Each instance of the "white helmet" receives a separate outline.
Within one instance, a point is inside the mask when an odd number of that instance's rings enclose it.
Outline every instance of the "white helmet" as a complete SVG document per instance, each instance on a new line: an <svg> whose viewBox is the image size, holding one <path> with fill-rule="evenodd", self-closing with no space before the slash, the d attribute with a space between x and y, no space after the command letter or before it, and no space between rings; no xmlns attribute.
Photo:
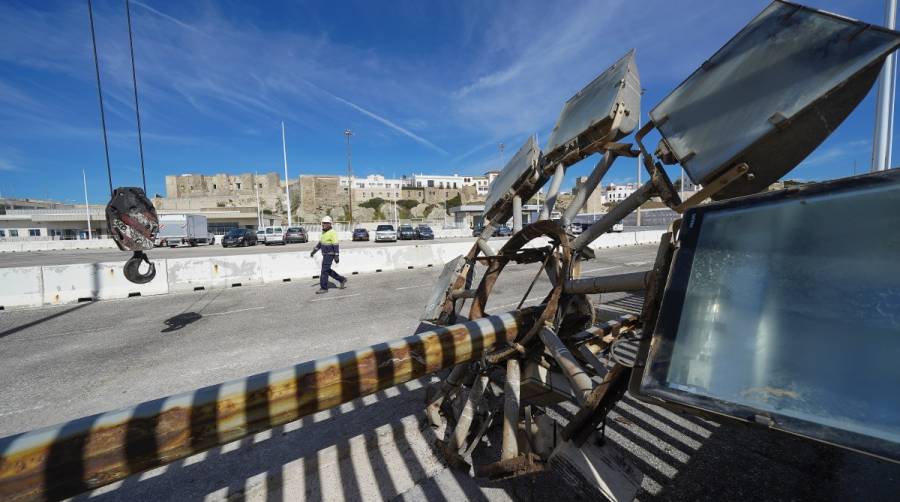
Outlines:
<svg viewBox="0 0 900 502"><path fill-rule="evenodd" d="M332 224L332 218L329 216L324 216L321 221L322 224L329 223L327 224Z"/></svg>

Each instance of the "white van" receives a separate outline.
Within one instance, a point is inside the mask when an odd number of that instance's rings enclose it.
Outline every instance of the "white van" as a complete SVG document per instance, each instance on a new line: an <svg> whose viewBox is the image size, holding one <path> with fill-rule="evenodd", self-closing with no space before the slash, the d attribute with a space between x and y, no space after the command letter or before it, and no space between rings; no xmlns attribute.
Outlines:
<svg viewBox="0 0 900 502"><path fill-rule="evenodd" d="M284 236L286 227L278 226L271 226L265 228L265 245L267 246L273 244L285 244Z"/></svg>

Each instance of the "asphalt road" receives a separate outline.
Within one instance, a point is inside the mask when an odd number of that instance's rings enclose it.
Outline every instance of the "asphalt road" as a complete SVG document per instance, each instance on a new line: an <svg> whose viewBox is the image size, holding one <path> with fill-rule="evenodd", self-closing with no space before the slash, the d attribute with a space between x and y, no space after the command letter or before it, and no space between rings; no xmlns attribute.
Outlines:
<svg viewBox="0 0 900 502"><path fill-rule="evenodd" d="M418 326L417 318L439 269L415 270L352 276L348 288L316 296L314 280L0 312L0 436L24 431L408 335ZM90 500L299 500L379 499L432 500L521 500L572 499L572 489L552 472L505 482L478 481L445 466L432 448L436 433L421 421L425 380L412 382L130 478L92 493ZM642 500L888 499L900 492L900 467L784 435L681 416L625 398L607 424L607 439L641 467L644 477ZM605 250L581 268L585 275L601 275L646 269L655 255L655 245ZM535 265L508 267L500 277L488 306L489 313L514 309L535 271ZM628 311L637 302L622 295L603 295L611 311ZM549 288L542 276L525 305L538 301ZM564 405L559 411L564 420L573 411Z"/></svg>
<svg viewBox="0 0 900 502"><path fill-rule="evenodd" d="M0 268L34 266L124 261L129 258L130 254L114 249L85 249L83 250L61 250L0 253ZM148 252L152 258L176 258L288 252L311 250L315 243L295 244L281 245L260 245L243 248L224 248L220 245L202 245L195 247L158 248ZM342 248L394 246L401 245L427 245L437 243L474 242L472 237L441 239L425 241L369 242L359 242L345 241L341 243ZM645 230L657 230L665 227L626 227L624 231ZM497 238L497 242L507 240Z"/></svg>

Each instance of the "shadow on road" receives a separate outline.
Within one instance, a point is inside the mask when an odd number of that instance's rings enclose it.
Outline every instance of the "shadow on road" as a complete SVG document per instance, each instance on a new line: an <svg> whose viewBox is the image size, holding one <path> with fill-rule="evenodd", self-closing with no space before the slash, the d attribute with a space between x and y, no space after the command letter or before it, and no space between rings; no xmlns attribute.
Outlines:
<svg viewBox="0 0 900 502"><path fill-rule="evenodd" d="M190 324L199 320L203 317L201 314L194 312L185 312L165 320L164 322L167 327L160 331L163 333L167 333L179 330Z"/></svg>
<svg viewBox="0 0 900 502"><path fill-rule="evenodd" d="M13 327L4 331L0 332L0 339L18 332L32 327L67 314L92 304L94 302L86 302L75 306L52 314L35 320L30 322Z"/></svg>

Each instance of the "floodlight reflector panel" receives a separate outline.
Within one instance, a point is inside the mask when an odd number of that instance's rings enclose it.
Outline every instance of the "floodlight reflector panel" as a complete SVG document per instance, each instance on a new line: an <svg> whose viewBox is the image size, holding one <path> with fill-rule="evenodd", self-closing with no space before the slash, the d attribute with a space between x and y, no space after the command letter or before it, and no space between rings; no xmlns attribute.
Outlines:
<svg viewBox="0 0 900 502"><path fill-rule="evenodd" d="M529 190L525 193L517 193L516 191L524 186L532 187L533 183L529 183L529 179L535 177L540 160L541 152L535 137L531 136L510 160L491 184L485 202L485 218L492 221L495 216L504 214L511 204L514 193L526 200L533 195L533 191ZM533 187L535 192L538 187Z"/></svg>
<svg viewBox="0 0 900 502"><path fill-rule="evenodd" d="M639 119L641 86L635 59L635 54L633 49L566 102L549 139L544 155L548 163L553 164L571 150L584 149L598 140L615 141L631 133L637 125ZM570 164L581 158L576 158Z"/></svg>
<svg viewBox="0 0 900 502"><path fill-rule="evenodd" d="M747 162L753 177L733 183L713 197L721 199L758 192L794 168L836 128L866 95L876 79L885 57L900 45L900 33L825 12L782 1L771 4L652 110L650 116L673 154L695 183L706 184L737 162Z"/></svg>
<svg viewBox="0 0 900 502"><path fill-rule="evenodd" d="M900 213L900 168L866 175L700 206L686 212L645 366L638 395L660 399L665 405L698 409L752 422L900 462L900 364Z"/></svg>

